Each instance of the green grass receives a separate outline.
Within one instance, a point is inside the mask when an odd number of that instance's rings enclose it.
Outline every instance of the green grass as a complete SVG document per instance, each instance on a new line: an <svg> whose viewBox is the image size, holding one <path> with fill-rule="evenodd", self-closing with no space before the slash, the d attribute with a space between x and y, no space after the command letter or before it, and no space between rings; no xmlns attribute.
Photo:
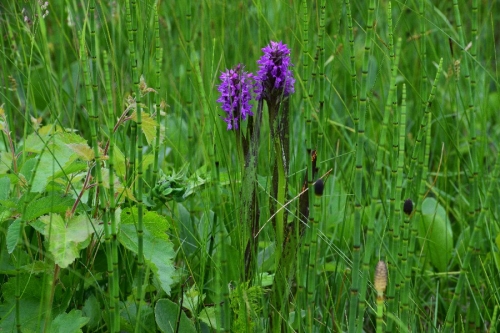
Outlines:
<svg viewBox="0 0 500 333"><path fill-rule="evenodd" d="M374 1L159 1L87 1L51 0L47 7L39 1L0 3L0 87L0 332L103 332L497 332L500 301L500 225L499 221L500 123L499 39L500 9L495 1L400 2ZM254 100L254 116L242 123L240 132L226 130L217 89L221 72L240 63L255 74L262 50L271 40L288 44L294 66L295 93L275 108L263 103L261 120ZM387 282L373 279L378 261L387 263ZM276 124L285 120L289 130L277 133Z"/></svg>

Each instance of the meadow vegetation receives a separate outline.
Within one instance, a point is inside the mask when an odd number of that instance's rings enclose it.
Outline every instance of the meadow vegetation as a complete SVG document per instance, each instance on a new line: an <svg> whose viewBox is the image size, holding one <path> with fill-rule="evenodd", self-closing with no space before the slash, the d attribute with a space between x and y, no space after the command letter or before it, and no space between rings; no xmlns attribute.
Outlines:
<svg viewBox="0 0 500 333"><path fill-rule="evenodd" d="M0 3L0 332L497 332L500 302L500 194L498 185L500 166L499 2L478 0L428 1L345 0L161 1L31 0Z"/></svg>

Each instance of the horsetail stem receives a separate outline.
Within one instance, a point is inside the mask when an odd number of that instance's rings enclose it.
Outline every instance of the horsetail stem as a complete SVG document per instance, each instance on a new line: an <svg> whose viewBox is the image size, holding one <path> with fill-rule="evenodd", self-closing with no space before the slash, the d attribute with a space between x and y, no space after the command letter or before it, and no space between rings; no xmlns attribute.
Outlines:
<svg viewBox="0 0 500 333"><path fill-rule="evenodd" d="M453 321L458 303L462 295L463 288L468 274L471 262L475 252L475 248L480 240L478 238L482 232L483 226L486 222L487 216L490 212L490 205L492 205L492 199L500 174L500 151L498 149L494 169L492 172L483 207L479 215L478 220L474 225L468 244L466 253L460 265L460 272L451 303L446 314L446 319L444 328L444 332L447 333L452 331L454 327L454 323Z"/></svg>
<svg viewBox="0 0 500 333"><path fill-rule="evenodd" d="M103 185L103 180L101 166L101 160L99 147L97 138L99 125L99 118L97 113L95 96L92 92L97 91L97 86L92 87L92 83L91 76L89 72L89 68L90 64L87 57L87 52L84 32L80 37L80 57L85 85L86 101L89 108L89 112L91 139L92 147L94 152L95 166L98 184L97 196L95 204L96 210L93 214L97 215L97 210L100 204L105 204L107 201L106 194L106 190ZM111 232L109 222L109 213L104 213L103 218L107 263L108 280L110 293L116 289L115 282L113 264L111 240ZM117 332L116 321L116 317L118 313L117 305L113 296L111 296L109 304L110 322L110 332ZM93 15L91 15L91 27L92 25L92 19ZM93 64L94 68L98 64Z"/></svg>
<svg viewBox="0 0 500 333"><path fill-rule="evenodd" d="M310 157L312 150L312 126L311 107L309 97L309 48L309 15L307 1L303 0L302 3L302 87L303 92L302 95L304 112L305 128L305 135L306 159L307 167L305 176L305 180L303 188L307 188L307 193L303 194L307 199L301 197L299 200L299 212L298 217L299 224L308 223L307 219L309 215L307 211L311 212L311 198L313 173L312 166L312 160ZM305 291L307 280L307 274L305 270L301 269L306 260L309 249L310 239L307 231L296 259L297 260L296 269L297 283L298 285L296 298L298 308L307 308ZM295 322L298 327L298 331L302 333L302 316L296 316ZM300 238L300 226L297 230L295 237ZM307 206L301 203L305 201L308 203Z"/></svg>
<svg viewBox="0 0 500 333"><path fill-rule="evenodd" d="M409 328L411 315L410 314L409 303L410 285L411 260L408 256L408 249L410 241L410 218L407 212L409 210L407 202L401 203L402 188L404 172L404 161L406 126L406 85L403 83L402 92L402 100L399 124L399 149L398 164L397 187L396 214L396 218L401 219L403 223L401 225L401 269L402 273L401 288L401 317L402 325ZM400 213L401 207L402 205L405 215Z"/></svg>
<svg viewBox="0 0 500 333"><path fill-rule="evenodd" d="M132 128L130 150L130 166L129 179L134 185L137 203L137 235L138 239L137 262L137 289L135 299L137 304L135 332L139 332L142 324L141 318L143 294L143 287L145 276L144 251L144 235L143 216L144 212L143 197L143 166L142 162L143 158L142 108L142 104L138 64L139 61L136 53L137 47L136 43L137 25L137 17L139 14L139 9L135 0L127 0L126 5L126 15L131 66L133 83L135 87L135 94L134 98L136 117L136 122L132 122ZM137 181L134 180L137 169ZM135 166L136 155L137 153L137 166Z"/></svg>
<svg viewBox="0 0 500 333"><path fill-rule="evenodd" d="M383 333L384 323L383 319L384 309L384 293L386 289L387 285L387 267L384 261L379 261L376 266L375 270L374 281L374 287L377 294L376 299L376 333Z"/></svg>
<svg viewBox="0 0 500 333"><path fill-rule="evenodd" d="M365 121L367 110L367 101L369 62L374 31L374 22L375 0L370 0L368 10L368 16L366 26L366 32L361 83L361 89L358 109L354 121L357 134L354 187L354 220L353 243L353 260L350 296L349 321L349 332L360 332L363 327L356 327L357 317L364 317L364 313L357 313L359 299L361 254L362 247L361 240L361 223L363 207L362 193L363 181L364 150L363 146L365 141Z"/></svg>
<svg viewBox="0 0 500 333"><path fill-rule="evenodd" d="M117 238L118 228L115 216L116 209L115 192L114 182L115 182L114 152L115 142L114 124L113 97L111 87L111 77L109 68L110 64L108 54L104 50L103 55L105 77L105 88L107 103L107 120L109 137L107 155L108 153L109 185L108 199L109 201L109 218L111 226L111 251L113 271L112 277L113 281L111 293L111 298L110 307L117 309L113 312L112 312L115 330L119 332L120 320L118 309L119 301L119 271L118 262L119 258L118 253L118 242Z"/></svg>
<svg viewBox="0 0 500 333"><path fill-rule="evenodd" d="M157 121L155 142L153 146L154 156L152 182L154 186L158 180L159 164L160 136L162 118L161 97L161 80L162 60L163 50L161 47L159 31L159 19L158 14L159 8L159 4L157 4L155 12L155 57L156 83L156 93L154 96L155 103L156 123Z"/></svg>

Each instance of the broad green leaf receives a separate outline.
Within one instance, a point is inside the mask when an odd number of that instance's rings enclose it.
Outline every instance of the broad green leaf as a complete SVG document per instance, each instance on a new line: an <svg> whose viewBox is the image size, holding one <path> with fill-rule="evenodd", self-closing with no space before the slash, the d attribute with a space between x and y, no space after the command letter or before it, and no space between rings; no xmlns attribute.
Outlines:
<svg viewBox="0 0 500 333"><path fill-rule="evenodd" d="M143 234L144 256L145 262L155 274L159 280L162 288L167 294L170 294L170 289L173 282L173 276L175 272L172 260L175 256L175 252L166 232L169 227L169 223L165 217L158 215L156 212L146 211L143 217L144 232ZM121 244L131 251L137 254L138 244L136 225L137 217L137 208L127 209L122 210L120 231L118 238Z"/></svg>
<svg viewBox="0 0 500 333"><path fill-rule="evenodd" d="M11 170L12 166L12 154L9 152L5 151L1 151L0 154L0 174L5 174Z"/></svg>
<svg viewBox="0 0 500 333"><path fill-rule="evenodd" d="M10 188L10 179L7 177L4 177L0 178L0 200L6 200L9 198ZM0 157L1 159L1 154ZM0 164L2 163L1 161Z"/></svg>
<svg viewBox="0 0 500 333"><path fill-rule="evenodd" d="M72 207L75 201L75 199L68 197L62 197L58 195L50 195L36 200L29 203L26 209L24 216L25 220L29 221L37 218L40 216L50 213L64 213L68 209Z"/></svg>
<svg viewBox="0 0 500 333"><path fill-rule="evenodd" d="M187 308L191 313L196 313L196 309L197 310L199 305L202 304L205 299L206 294L200 292L197 287L194 284L192 287L187 290L184 294L184 296L183 307Z"/></svg>
<svg viewBox="0 0 500 333"><path fill-rule="evenodd" d="M89 318L88 327L92 329L96 327L99 323L100 322L102 317L102 313L101 308L99 302L96 297L92 294L86 299L86 300L84 305L82 309L85 316Z"/></svg>
<svg viewBox="0 0 500 333"><path fill-rule="evenodd" d="M120 312L121 321L120 322L121 327L121 332L134 332L137 320L136 313L137 315L137 304L131 295L125 302L120 302L121 309ZM144 302L141 306L141 319L139 325L139 332L157 332L156 327L154 319L154 315L152 305Z"/></svg>
<svg viewBox="0 0 500 333"><path fill-rule="evenodd" d="M8 253L11 254L17 246L20 235L21 225L21 221L20 219L16 219L13 223L9 225L7 232L6 240Z"/></svg>
<svg viewBox="0 0 500 333"><path fill-rule="evenodd" d="M62 217L56 213L39 218L45 224L44 235L47 236L49 245L49 252L54 256L54 262L62 268L68 267L79 255L80 250L84 247L83 244L89 237L94 232L94 228L90 220L84 215L73 216L66 225Z"/></svg>
<svg viewBox="0 0 500 333"><path fill-rule="evenodd" d="M156 135L156 128L158 124L155 119L154 119L147 113L143 112L141 115L142 125L142 130L148 143L148 144L152 144L155 139ZM132 121L137 122L137 112L134 111L130 117Z"/></svg>
<svg viewBox="0 0 500 333"><path fill-rule="evenodd" d="M63 313L58 315L53 321L50 330L51 333L78 333L82 332L81 328L86 325L89 320L89 317L82 317L82 311L74 309L67 313Z"/></svg>
<svg viewBox="0 0 500 333"><path fill-rule="evenodd" d="M156 303L155 310L155 319L158 326L162 332L167 333L183 332L184 333L197 333L193 323L189 320L184 312L181 313L180 320L178 324L179 328L177 330L177 322L179 314L180 308L178 305L167 299L161 299Z"/></svg>
<svg viewBox="0 0 500 333"><path fill-rule="evenodd" d="M32 186L32 192L43 192L49 180L52 180L76 171L70 169L74 167L73 162L79 159L88 160L92 158L89 152L90 148L84 139L75 133L69 132L63 132L58 129L54 132L52 125L50 128L45 127L36 133L28 136L25 143L27 151L41 154L37 157L39 159L35 175Z"/></svg>
<svg viewBox="0 0 500 333"><path fill-rule="evenodd" d="M422 204L422 217L419 226L419 239L424 251L429 257L431 262L438 271L442 272L446 271L448 263L451 260L453 248L453 235L451 225L446 214L446 210L433 198L426 198Z"/></svg>
<svg viewBox="0 0 500 333"><path fill-rule="evenodd" d="M40 300L29 298L21 298L20 302L21 312L20 310L21 324L24 333L32 331L35 333L39 323L43 317L43 313L40 313ZM2 303L0 306L0 332L16 332L16 321L14 303ZM13 295L12 300L15 299Z"/></svg>
<svg viewBox="0 0 500 333"><path fill-rule="evenodd" d="M82 160L86 161L90 161L94 159L94 152L92 148L85 142L86 143L71 143L67 144L67 147L79 156Z"/></svg>
<svg viewBox="0 0 500 333"><path fill-rule="evenodd" d="M197 316L198 319L206 324L213 329L217 329L218 327L218 322L220 319L220 312L219 308L213 307L204 307ZM221 327L222 331L225 329ZM219 325L221 324L220 322Z"/></svg>

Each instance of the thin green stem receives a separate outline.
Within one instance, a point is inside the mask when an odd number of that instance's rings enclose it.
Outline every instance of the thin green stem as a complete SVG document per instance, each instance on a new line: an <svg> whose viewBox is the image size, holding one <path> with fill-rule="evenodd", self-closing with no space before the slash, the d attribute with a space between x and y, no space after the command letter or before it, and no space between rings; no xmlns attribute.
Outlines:
<svg viewBox="0 0 500 333"><path fill-rule="evenodd" d="M356 327L357 317L364 317L364 313L357 313L359 298L360 282L361 250L362 252L361 234L362 228L361 224L363 209L363 195L362 191L364 155L365 131L365 121L367 110L367 105L368 77L373 34L374 22L375 0L370 0L368 8L368 16L366 26L366 34L362 70L361 89L357 114L354 120L357 135L355 169L354 190L354 215L353 248L353 260L350 296L349 321L349 332L361 332L362 327Z"/></svg>

